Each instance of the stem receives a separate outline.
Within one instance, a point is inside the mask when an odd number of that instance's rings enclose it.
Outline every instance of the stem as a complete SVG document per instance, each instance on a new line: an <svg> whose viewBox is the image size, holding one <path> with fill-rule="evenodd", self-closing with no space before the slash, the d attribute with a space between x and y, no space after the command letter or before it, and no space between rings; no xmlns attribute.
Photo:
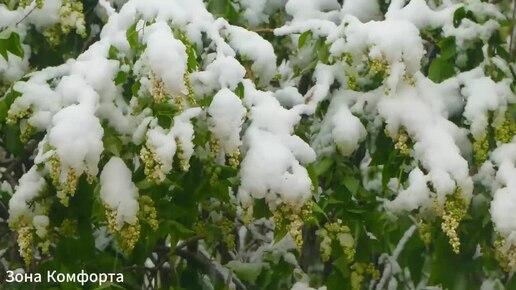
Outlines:
<svg viewBox="0 0 516 290"><path fill-rule="evenodd" d="M275 28L257 28L255 29L250 30L257 33L273 33Z"/></svg>
<svg viewBox="0 0 516 290"><path fill-rule="evenodd" d="M22 22L37 8L36 4L34 4L34 5L31 9L23 18L18 21L15 25L16 26Z"/></svg>

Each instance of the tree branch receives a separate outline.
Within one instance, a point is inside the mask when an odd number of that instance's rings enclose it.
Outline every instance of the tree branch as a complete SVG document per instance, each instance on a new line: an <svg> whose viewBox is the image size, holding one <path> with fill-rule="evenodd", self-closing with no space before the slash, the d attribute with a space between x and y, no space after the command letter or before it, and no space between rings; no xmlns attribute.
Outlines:
<svg viewBox="0 0 516 290"><path fill-rule="evenodd" d="M255 29L250 30L257 33L273 33L275 28L257 28Z"/></svg>
<svg viewBox="0 0 516 290"><path fill-rule="evenodd" d="M417 227L416 225L412 225L404 234L399 241L396 247L391 256L383 256L379 258L385 257L385 267L381 278L376 286L376 290L384 289L384 286L387 281L394 273L393 269L397 263L396 261L408 240L411 238Z"/></svg>
<svg viewBox="0 0 516 290"><path fill-rule="evenodd" d="M198 267L208 274L215 275L222 281L225 281L228 275L224 273L213 264L212 261L202 254L200 253L193 253L189 251L177 248L174 253L176 255L184 259L189 263ZM231 274L231 279L233 283L237 286L237 289L246 290L245 286L238 278Z"/></svg>
<svg viewBox="0 0 516 290"><path fill-rule="evenodd" d="M0 201L0 218L4 220L7 220L9 218L9 214L7 208L3 203L3 202Z"/></svg>

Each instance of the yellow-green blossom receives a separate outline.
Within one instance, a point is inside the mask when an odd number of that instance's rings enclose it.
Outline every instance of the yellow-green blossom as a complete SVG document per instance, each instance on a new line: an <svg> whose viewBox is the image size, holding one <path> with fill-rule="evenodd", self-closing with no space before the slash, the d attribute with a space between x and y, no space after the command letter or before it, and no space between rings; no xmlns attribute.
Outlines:
<svg viewBox="0 0 516 290"><path fill-rule="evenodd" d="M468 203L462 194L462 190L461 187L457 187L455 191L452 195L448 195L444 205L444 209L441 216L442 220L441 227L444 233L448 236L450 245L452 246L453 252L458 254L460 251L460 241L457 233L457 229L461 220L463 219L467 212L468 208Z"/></svg>

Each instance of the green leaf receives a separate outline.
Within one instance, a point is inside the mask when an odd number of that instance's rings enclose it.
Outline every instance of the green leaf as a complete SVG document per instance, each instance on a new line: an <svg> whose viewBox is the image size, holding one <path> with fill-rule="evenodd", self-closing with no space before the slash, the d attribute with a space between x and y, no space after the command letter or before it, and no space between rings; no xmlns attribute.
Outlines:
<svg viewBox="0 0 516 290"><path fill-rule="evenodd" d="M289 231L288 232L287 226L284 225L280 226L280 227L276 225L275 227L274 234L274 244L278 243L280 241L287 235Z"/></svg>
<svg viewBox="0 0 516 290"><path fill-rule="evenodd" d="M312 182L313 191L317 191L319 187L319 183L318 176L316 173L315 168L313 163L306 165L307 172Z"/></svg>
<svg viewBox="0 0 516 290"><path fill-rule="evenodd" d="M131 90L133 96L138 96L138 92L141 86L141 83L138 81L137 81L132 85Z"/></svg>
<svg viewBox="0 0 516 290"><path fill-rule="evenodd" d="M382 127L377 136L376 135L374 150L372 156L372 160L370 165L379 165L386 164L392 151L394 150L394 144L391 138L387 137L385 133L385 127Z"/></svg>
<svg viewBox="0 0 516 290"><path fill-rule="evenodd" d="M340 271L331 271L329 275L327 277L325 283L324 283L327 288L327 290L335 290L350 289L349 284L349 280L344 277Z"/></svg>
<svg viewBox="0 0 516 290"><path fill-rule="evenodd" d="M112 59L117 59L118 57L119 51L115 46L111 45L109 51L109 58Z"/></svg>
<svg viewBox="0 0 516 290"><path fill-rule="evenodd" d="M316 163L314 167L315 173L318 176L322 176L330 169L334 162L334 159L330 158L323 158L323 159Z"/></svg>
<svg viewBox="0 0 516 290"><path fill-rule="evenodd" d="M168 220L170 221L167 221L171 226L177 230L177 232L184 234L191 234L195 233L194 231L188 228L182 224L173 220Z"/></svg>
<svg viewBox="0 0 516 290"><path fill-rule="evenodd" d="M152 183L147 180L148 179L143 179L135 184L138 189L142 190L146 190L152 188L155 184Z"/></svg>
<svg viewBox="0 0 516 290"><path fill-rule="evenodd" d="M24 57L24 51L22 46L21 43L19 35L15 32L11 32L8 38L0 38L0 55L2 55L5 60L8 60L8 52L12 53L12 54L22 58Z"/></svg>
<svg viewBox="0 0 516 290"><path fill-rule="evenodd" d="M357 214L361 214L365 213L369 211L368 209L354 208L348 208L347 207L346 212Z"/></svg>
<svg viewBox="0 0 516 290"><path fill-rule="evenodd" d="M193 72L197 70L197 53L195 49L192 45L188 45L186 51L188 56L187 63L188 70L189 72Z"/></svg>
<svg viewBox="0 0 516 290"><path fill-rule="evenodd" d="M350 266L348 260L342 255L333 262L333 264L340 272L344 277L346 277L350 275Z"/></svg>
<svg viewBox="0 0 516 290"><path fill-rule="evenodd" d="M120 156L120 153L122 149L123 145L122 141L117 137L112 135L105 135L103 139L104 147L107 151L116 156Z"/></svg>
<svg viewBox="0 0 516 290"><path fill-rule="evenodd" d="M298 48L301 49L306 43L307 39L308 39L312 36L312 32L313 31L309 30L304 32L300 35L298 42Z"/></svg>
<svg viewBox="0 0 516 290"><path fill-rule="evenodd" d="M313 202L313 208L314 212L319 213L325 217L327 220L328 218L328 217L324 210L315 202Z"/></svg>
<svg viewBox="0 0 516 290"><path fill-rule="evenodd" d="M136 23L132 25L131 25L127 31L126 34L127 41L129 42L130 48L134 50L138 48L139 44L139 40L138 33L136 30Z"/></svg>
<svg viewBox="0 0 516 290"><path fill-rule="evenodd" d="M124 83L127 79L128 75L128 73L124 71L119 71L116 76L115 79L115 85L117 85L117 86Z"/></svg>
<svg viewBox="0 0 516 290"><path fill-rule="evenodd" d="M8 107L4 99L0 100L0 123L2 123L6 120L8 113Z"/></svg>
<svg viewBox="0 0 516 290"><path fill-rule="evenodd" d="M437 58L432 61L432 62L429 68L428 77L433 81L437 83L439 83L455 75L455 71L454 64L451 62L441 58Z"/></svg>
<svg viewBox="0 0 516 290"><path fill-rule="evenodd" d="M460 24L463 18L465 18L466 14L466 11L464 7L460 7L454 12L453 19L453 24L456 29Z"/></svg>
<svg viewBox="0 0 516 290"><path fill-rule="evenodd" d="M7 126L2 128L4 132L4 138L6 147L9 151L10 152L16 156L19 156L23 154L24 150L23 144L20 140L20 130L19 126L15 125L9 125Z"/></svg>
<svg viewBox="0 0 516 290"><path fill-rule="evenodd" d="M208 5L208 10L213 14L218 17L222 17L227 19L230 23L238 20L239 14L238 12L233 5L232 1L228 0L209 0Z"/></svg>
<svg viewBox="0 0 516 290"><path fill-rule="evenodd" d="M509 52L501 45L497 45L495 49L496 54L505 60L505 61L510 62L511 62L511 56Z"/></svg>
<svg viewBox="0 0 516 290"><path fill-rule="evenodd" d="M257 219L271 216L270 210L265 200L266 199L256 199L253 205L253 216Z"/></svg>
<svg viewBox="0 0 516 290"><path fill-rule="evenodd" d="M360 180L352 176L347 175L346 177L345 175L343 182L347 189L354 195L356 195L357 192L360 184Z"/></svg>
<svg viewBox="0 0 516 290"><path fill-rule="evenodd" d="M241 81L237 86L235 90L235 94L241 99L243 99L245 94L245 90L244 86Z"/></svg>
<svg viewBox="0 0 516 290"><path fill-rule="evenodd" d="M318 59L323 63L328 63L329 61L330 52L329 51L329 45L324 42L321 39L319 47L317 51Z"/></svg>
<svg viewBox="0 0 516 290"><path fill-rule="evenodd" d="M455 37L447 37L439 42L440 52L440 58L444 60L451 60L455 58L456 54L456 50Z"/></svg>
<svg viewBox="0 0 516 290"><path fill-rule="evenodd" d="M228 0L210 0L208 3L208 7L209 11L213 13L213 14L222 15L224 14L227 1Z"/></svg>

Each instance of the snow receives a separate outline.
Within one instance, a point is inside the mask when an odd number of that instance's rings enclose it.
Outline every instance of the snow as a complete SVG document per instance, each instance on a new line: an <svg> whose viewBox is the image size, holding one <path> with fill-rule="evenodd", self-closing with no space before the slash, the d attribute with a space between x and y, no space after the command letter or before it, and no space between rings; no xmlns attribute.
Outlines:
<svg viewBox="0 0 516 290"><path fill-rule="evenodd" d="M21 221L32 222L32 218L34 214L34 210L28 205L44 190L46 183L43 177L34 165L31 169L20 178L19 183L14 193L9 201L9 223L16 223Z"/></svg>
<svg viewBox="0 0 516 290"><path fill-rule="evenodd" d="M181 160L188 164L190 159L194 152L194 146L193 142L194 134L194 128L191 122L190 122L192 118L198 117L202 112L201 108L191 108L186 110L182 113L174 118L174 125L170 132L171 136L181 142L182 155Z"/></svg>
<svg viewBox="0 0 516 290"><path fill-rule="evenodd" d="M94 230L93 235L95 239L95 248L101 251L104 251L107 247L112 241L113 237L112 236L109 232L106 226L101 226Z"/></svg>
<svg viewBox="0 0 516 290"><path fill-rule="evenodd" d="M273 48L271 44L256 33L237 26L229 25L227 27L227 36L229 39L229 45L232 47L245 59L251 60L253 63L251 67L254 73L256 73L259 78L259 82L263 85L268 83L276 74L276 56Z"/></svg>
<svg viewBox="0 0 516 290"><path fill-rule="evenodd" d="M146 28L146 36L145 43L147 43L147 47L145 53L148 58L152 71L164 82L167 90L170 94L175 95L182 93L185 89L184 81L183 77L187 67L187 55L183 43L175 38L174 37L169 26L162 22L158 22Z"/></svg>
<svg viewBox="0 0 516 290"><path fill-rule="evenodd" d="M196 93L200 95L205 95L222 88L227 88L231 90L234 90L238 84L243 80L246 72L245 69L235 58L226 56L219 56L214 61L207 65L206 70L192 73L191 78L192 84Z"/></svg>
<svg viewBox="0 0 516 290"><path fill-rule="evenodd" d="M148 130L146 134L147 141L146 145L151 147L153 151L157 154L162 165L161 169L165 174L169 172L172 168L173 158L176 152L177 146L175 141L173 137L167 134L163 128L157 125L156 127ZM160 179L164 179L163 175Z"/></svg>
<svg viewBox="0 0 516 290"><path fill-rule="evenodd" d="M13 193L13 191L12 187L8 182L4 180L1 184L0 182L0 191L2 191L9 194L10 195L14 194Z"/></svg>
<svg viewBox="0 0 516 290"><path fill-rule="evenodd" d="M304 102L303 97L298 91L297 88L291 86L287 86L287 87L282 88L275 91L274 94L275 98L279 101L282 106L286 108L291 108Z"/></svg>
<svg viewBox="0 0 516 290"><path fill-rule="evenodd" d="M460 186L465 197L469 199L472 193L473 185L469 172L469 167L467 162L461 154L460 149L457 145L456 136L460 136L460 129L453 123L434 111L431 107L418 97L418 91L414 88L406 85L396 93L397 95L382 99L379 104L379 112L385 119L390 136L396 136L400 126L404 127L415 143L413 155L428 171L429 180L437 192L437 200L442 206L446 195L454 192L456 186Z"/></svg>
<svg viewBox="0 0 516 290"><path fill-rule="evenodd" d="M287 1L288 0L242 0L239 4L244 8L243 10L242 17L248 21L251 27L256 27L262 24L269 22L269 16L276 12L278 10L284 7Z"/></svg>
<svg viewBox="0 0 516 290"><path fill-rule="evenodd" d="M62 95L52 90L46 82L39 82L30 80L26 82L18 82L14 85L14 89L22 94L22 96L15 99L9 110L8 114L12 115L29 110L29 109L35 112L29 119L28 122L32 125L40 130L46 129L50 124L51 120L51 116L61 109L60 105L62 101Z"/></svg>
<svg viewBox="0 0 516 290"><path fill-rule="evenodd" d="M272 94L257 90L248 81L244 83L245 91L244 103L250 110L251 123L244 134L244 145L246 149L246 153L241 165L241 185L238 192L238 197L243 204L249 206L252 202L252 198L260 199L265 198L269 205L274 207L280 203L285 202L299 207L311 196L311 181L305 168L301 165L315 161L315 153L309 145L296 135L292 135L293 128L300 120L300 114L305 110L304 105L298 105L290 109L283 108Z"/></svg>
<svg viewBox="0 0 516 290"><path fill-rule="evenodd" d="M62 4L62 0L45 0L42 9L35 9L27 18L27 22L36 26L36 28L40 29L51 26L58 22L59 22L59 15Z"/></svg>
<svg viewBox="0 0 516 290"><path fill-rule="evenodd" d="M509 101L516 102L516 98L510 89L509 84L507 81L496 83L488 77L480 77L465 81L465 85L462 90L462 94L467 97L467 102L463 114L470 124L470 130L474 138L479 138L483 137L488 126L488 111L494 111L502 109L504 113Z"/></svg>
<svg viewBox="0 0 516 290"><path fill-rule="evenodd" d="M181 142L182 160L188 168L189 161L194 151L194 145L192 141L194 136L194 128L190 121L193 118L198 116L202 111L199 107L186 109L183 113L174 117L174 126L168 130L161 127L154 122L150 121L150 125L155 127L149 129L146 134L146 144L158 157L160 164L159 180L163 181L165 177L172 169L174 157L178 149L177 141Z"/></svg>
<svg viewBox="0 0 516 290"><path fill-rule="evenodd" d="M491 203L490 211L496 230L512 244L516 244L516 222L514 218L514 213L516 210L516 179L513 177L516 176L516 141L514 138L512 143L502 145L495 150L489 158L498 166L498 170L496 174L496 180L498 189L495 191L493 199Z"/></svg>
<svg viewBox="0 0 516 290"><path fill-rule="evenodd" d="M138 199L138 190L132 181L132 174L130 170L126 165L123 160L118 157L111 157L111 158L101 171L100 178L100 197L104 204L109 208L116 211L116 219L118 230L122 227L124 223L133 224L137 223L137 215L139 208Z"/></svg>
<svg viewBox="0 0 516 290"><path fill-rule="evenodd" d="M397 20L371 21L364 23L360 22L356 17L347 14L342 21L348 25L339 26L339 35L332 35L331 39L342 35L346 35L346 42L335 42L332 46L330 50L333 55L339 55L345 52L351 53L354 58L357 58L369 48L369 56L373 59L380 59L384 58L391 66L402 61L406 67L407 73L412 74L420 70L420 62L425 52L424 51L419 31L416 26L409 22Z"/></svg>
<svg viewBox="0 0 516 290"><path fill-rule="evenodd" d="M102 139L104 131L99 120L94 114L94 108L89 97L93 98L94 92L85 90L81 94L85 98L84 103L71 105L57 112L52 119L52 126L48 133L48 144L54 148L61 165L61 172L60 181L65 184L69 169L74 169L78 177L84 172L96 176L98 172L98 164L101 155L104 149ZM81 95L77 96L80 100Z"/></svg>
<svg viewBox="0 0 516 290"><path fill-rule="evenodd" d="M35 215L33 219L33 225L36 231L37 236L41 237L39 238L43 238L46 236L47 232L47 228L49 225L49 220L48 216L44 215Z"/></svg>
<svg viewBox="0 0 516 290"><path fill-rule="evenodd" d="M243 122L247 112L240 99L232 92L228 89L221 89L214 97L207 111L210 116L210 130L214 135L220 141L225 153L232 154L241 145L240 134Z"/></svg>
<svg viewBox="0 0 516 290"><path fill-rule="evenodd" d="M451 5L439 10L434 10L430 8L424 0L412 0L407 5L402 8L391 6L386 15L386 19L395 19L407 21L412 23L420 29L442 27L446 25L451 25L453 20L453 15L455 11L459 6L458 4Z"/></svg>
<svg viewBox="0 0 516 290"><path fill-rule="evenodd" d="M486 43L494 32L498 30L500 26L498 22L491 19L485 23L479 24L468 19L463 19L459 27L456 28L452 26L444 26L443 31L445 36L454 36L456 42L458 46L463 46L469 42L476 41L474 40L480 39Z"/></svg>
<svg viewBox="0 0 516 290"><path fill-rule="evenodd" d="M411 171L409 175L408 182L409 186L405 189L400 190L395 200L386 203L388 209L395 212L399 212L404 210L408 211L417 210L422 204L426 207L422 210L429 210L431 205L430 191L427 186L428 178L419 168L415 168L415 169Z"/></svg>
<svg viewBox="0 0 516 290"><path fill-rule="evenodd" d="M26 45L23 45L24 51L24 55L23 59L18 56L12 54L12 53L8 52L8 60L4 60L3 56L0 56L0 78L4 79L8 81L14 81L18 80L28 71L29 65L30 50L28 49ZM0 10L0 14L2 13Z"/></svg>
<svg viewBox="0 0 516 290"><path fill-rule="evenodd" d="M326 12L325 11L337 9L340 7L339 3L335 0L322 0L318 1L304 0L288 0L285 6L285 10L287 14L292 15L293 19L292 22L300 22L315 19L327 19L332 17L334 13Z"/></svg>
<svg viewBox="0 0 516 290"><path fill-rule="evenodd" d="M350 156L358 147L365 138L367 133L365 128L359 119L351 113L346 102L346 98L343 94L339 96L334 96L329 106L329 109L323 121L322 122L320 131L312 145L318 152L319 156L323 153L333 153L333 152L325 150L328 146L333 148L334 146L344 156Z"/></svg>
<svg viewBox="0 0 516 290"><path fill-rule="evenodd" d="M366 22L370 20L378 20L381 16L380 8L378 4L378 1L374 0L346 0L343 4L342 10L341 10L343 14L349 14L354 16L358 18L362 22Z"/></svg>

